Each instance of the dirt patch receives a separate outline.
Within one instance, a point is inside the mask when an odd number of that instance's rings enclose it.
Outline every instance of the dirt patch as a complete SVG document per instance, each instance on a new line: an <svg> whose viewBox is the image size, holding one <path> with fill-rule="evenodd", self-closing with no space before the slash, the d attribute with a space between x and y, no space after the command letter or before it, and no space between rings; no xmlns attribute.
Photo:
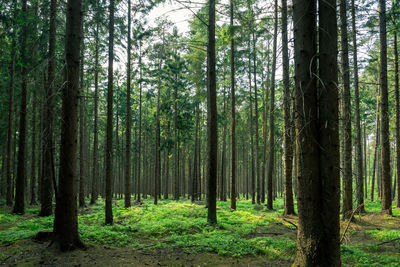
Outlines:
<svg viewBox="0 0 400 267"><path fill-rule="evenodd" d="M87 250L77 250L70 252L61 252L51 247L48 247L48 243L38 243L31 240L22 240L1 247L1 253L0 264L11 266L238 266L290 266L290 262L279 261L269 262L265 256L254 257L234 258L221 256L209 253L193 254L187 253L178 248L174 249L166 249L145 251L126 248L117 248L106 246L88 246Z"/></svg>

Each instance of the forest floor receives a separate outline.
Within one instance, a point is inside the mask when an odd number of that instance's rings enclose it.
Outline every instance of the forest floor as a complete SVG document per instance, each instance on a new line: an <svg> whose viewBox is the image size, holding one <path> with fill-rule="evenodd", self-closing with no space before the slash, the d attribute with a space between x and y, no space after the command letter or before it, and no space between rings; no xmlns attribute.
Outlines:
<svg viewBox="0 0 400 267"><path fill-rule="evenodd" d="M269 212L264 206L254 205L245 200L238 201L237 212L232 212L229 208L229 202L218 202L218 224L214 228L206 223L206 210L201 202L193 204L188 201L176 201L163 200L155 207L150 200L146 200L140 205L135 205L128 209L123 208L123 200L114 201L114 226L104 226L104 202L100 199L97 204L79 210L79 230L81 238L87 245L87 249L64 253L48 246L49 242L40 242L32 240L38 231L52 230L53 217L38 217L39 208L35 206L28 207L24 216L10 214L9 210L0 199L0 264L5 265L30 266L202 266L289 266L293 262L296 250L297 216L283 216L283 199L277 199L273 206L277 209ZM366 202L366 214L356 214L350 224L346 221L341 222L341 237L346 231L341 248L343 266L400 266L400 209L393 209L394 217L380 214L380 204L376 202Z"/></svg>

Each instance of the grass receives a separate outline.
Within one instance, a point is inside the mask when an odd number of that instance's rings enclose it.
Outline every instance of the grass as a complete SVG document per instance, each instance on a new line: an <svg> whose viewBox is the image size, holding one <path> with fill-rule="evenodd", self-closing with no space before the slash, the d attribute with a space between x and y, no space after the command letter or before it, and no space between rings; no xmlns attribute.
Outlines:
<svg viewBox="0 0 400 267"><path fill-rule="evenodd" d="M132 207L127 209L123 208L123 201L117 201L113 206L114 222L113 226L104 226L104 202L100 199L97 204L82 211L84 213L79 216L79 232L82 239L85 243L118 247L127 247L136 250L150 250L179 248L189 253L200 253L205 252L239 258L259 255L263 255L270 260L278 260L293 261L296 249L295 231L288 228L294 228L282 221L278 216L283 213L283 200L278 198L274 205L275 211L267 211L264 206L255 207L250 201L238 201L238 211L232 212L229 207L229 202L218 202L218 208L217 212L218 222L217 226L211 226L206 223L207 210L203 205L193 204L188 201L176 201L163 200L155 207L149 199L141 205ZM0 211L0 244L11 243L17 240L32 238L38 231L51 230L54 218L50 216L45 218L37 217L39 211L36 207L27 210L28 215L22 216L9 214L5 209ZM400 264L400 255L382 252L376 245L360 243L362 244L342 245L342 260L344 265L357 266L395 266ZM400 237L400 226L395 229L388 228L369 230L364 231L377 240L385 241ZM283 233L292 231L292 236L281 234L269 236L265 233L277 227ZM378 212L378 203L366 202L367 211ZM390 225L390 218L386 219Z"/></svg>

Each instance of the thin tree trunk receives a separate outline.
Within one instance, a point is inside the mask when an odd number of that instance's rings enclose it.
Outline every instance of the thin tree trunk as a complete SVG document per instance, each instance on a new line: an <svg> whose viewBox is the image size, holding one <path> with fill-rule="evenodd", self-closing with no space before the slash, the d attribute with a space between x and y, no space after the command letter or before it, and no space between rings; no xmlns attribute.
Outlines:
<svg viewBox="0 0 400 267"><path fill-rule="evenodd" d="M95 204L97 200L98 196L99 178L99 167L98 160L99 162L98 151L98 112L99 92L98 83L99 67L100 69L99 62L99 25L100 23L98 18L99 14L96 14L96 20L95 43L95 61L94 80L94 84L95 88L94 93L94 127L93 132L94 130L93 153L93 167L92 174L91 195L91 199L90 204Z"/></svg>
<svg viewBox="0 0 400 267"><path fill-rule="evenodd" d="M231 162L230 193L230 207L232 210L236 210L236 164L237 166L236 157L236 129L235 108L236 110L235 101L235 44L234 39L235 33L233 28L234 24L233 22L234 16L234 5L233 0L230 0L230 15L231 39L230 48L231 52L230 59L230 70L231 102Z"/></svg>
<svg viewBox="0 0 400 267"><path fill-rule="evenodd" d="M35 205L36 203L36 151L36 132L37 102L37 96L35 91L33 94L33 101L32 106L33 104L32 115L32 135L31 156L31 175L30 194L31 194L30 205Z"/></svg>
<svg viewBox="0 0 400 267"><path fill-rule="evenodd" d="M208 132L207 144L208 152L207 170L208 184L207 182L208 194L207 200L208 206L208 214L207 219L210 224L217 224L216 207L216 192L217 170L218 140L217 114L216 93L216 63L215 40L215 0L209 0L208 36L207 59L207 100L208 120L207 124Z"/></svg>
<svg viewBox="0 0 400 267"><path fill-rule="evenodd" d="M284 214L289 215L294 214L294 208L292 186L292 172L293 158L291 130L291 120L290 116L291 114L290 105L289 72L288 40L287 25L287 0L282 0L282 46L283 75L284 95L284 159L285 191Z"/></svg>
<svg viewBox="0 0 400 267"><path fill-rule="evenodd" d="M84 130L85 132L84 117L84 107L85 103L84 98L84 44L83 38L82 38L80 62L80 85L79 108L79 116L80 114L79 121L79 198L78 196L79 202L79 207L85 207L85 193L84 189L85 179L85 162L86 160L84 150L84 143L85 137ZM84 22L82 20L82 34L83 32L83 26Z"/></svg>
<svg viewBox="0 0 400 267"><path fill-rule="evenodd" d="M396 207L400 208L400 180L399 182L400 176L400 108L399 85L399 65L398 48L397 33L395 30L394 35L394 43L395 65L395 96L396 100L395 104L396 110L396 166L397 188L397 192Z"/></svg>
<svg viewBox="0 0 400 267"><path fill-rule="evenodd" d="M275 8L274 15L275 19L274 24L274 32L272 62L271 85L270 94L271 94L270 98L270 102L269 131L269 158L267 182L268 183L267 198L267 208L271 210L273 209L273 186L272 188L273 183L274 161L275 144L274 127L274 122L275 100L275 79L277 46L277 42L278 14L278 7L277 0L275 0Z"/></svg>
<svg viewBox="0 0 400 267"><path fill-rule="evenodd" d="M353 203L352 202L352 153L351 123L350 91L350 75L348 55L348 41L347 18L347 5L346 0L341 0L340 5L340 13L341 51L341 67L343 86L343 134L342 138L344 139L343 172L343 207L342 209L343 215L342 219L345 220L351 216Z"/></svg>
<svg viewBox="0 0 400 267"><path fill-rule="evenodd" d="M14 89L15 69L16 45L15 36L13 36L11 51L10 74L10 81L8 113L8 118L7 141L7 145L6 168L6 182L7 186L6 195L6 205L11 207L12 203L12 172L11 174L12 166L12 147L13 133L14 99ZM15 6L15 1L14 4Z"/></svg>
<svg viewBox="0 0 400 267"><path fill-rule="evenodd" d="M382 177L382 211L390 215L392 214L391 184L390 159L390 150L389 127L388 95L387 70L387 47L386 24L386 0L379 0L379 9L380 31L380 95L381 117L381 132L382 148L381 155Z"/></svg>
<svg viewBox="0 0 400 267"><path fill-rule="evenodd" d="M128 0L128 27L127 58L127 88L126 121L126 149L125 180L125 199L124 204L125 208L129 208L131 205L131 187L130 183L131 175L131 123L132 119L131 114L131 0Z"/></svg>
<svg viewBox="0 0 400 267"><path fill-rule="evenodd" d="M26 119L27 111L26 112L27 104L27 60L27 51L26 47L28 31L26 22L22 27L22 35L20 47L21 51L22 70L21 71L21 91L20 114L18 158L17 167L16 190L15 196L15 200L14 207L12 213L23 214L25 210L25 191L26 169L27 165L26 161L27 123L27 117ZM22 14L27 17L27 0L22 0Z"/></svg>
<svg viewBox="0 0 400 267"><path fill-rule="evenodd" d="M141 49L142 45L140 40L139 47L139 76L140 74L139 81L139 120L138 141L138 167L137 172L138 170L137 177L137 202L140 203L141 201L141 196L140 198L141 189L140 191L141 185L141 164L142 148L141 150L142 142L142 54Z"/></svg>
<svg viewBox="0 0 400 267"><path fill-rule="evenodd" d="M110 0L109 11L109 43L108 50L109 48L108 60L108 78L107 101L107 121L106 144L106 186L105 217L105 224L113 224L112 201L112 191L113 169L113 164L112 160L113 156L113 75L114 43L114 0Z"/></svg>

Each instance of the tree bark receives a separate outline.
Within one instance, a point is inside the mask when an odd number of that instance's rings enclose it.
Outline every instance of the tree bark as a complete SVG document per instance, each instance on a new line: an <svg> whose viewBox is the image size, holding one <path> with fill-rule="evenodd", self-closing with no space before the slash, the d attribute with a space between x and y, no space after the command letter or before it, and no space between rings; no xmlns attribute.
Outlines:
<svg viewBox="0 0 400 267"><path fill-rule="evenodd" d="M269 131L269 158L267 182L268 183L267 200L267 208L271 210L273 209L273 189L272 184L274 168L275 139L274 132L274 126L275 92L275 80L277 45L277 38L278 16L278 5L277 0L275 0L275 9L274 14L275 18L274 25L273 49L272 62L271 83L270 96L270 100Z"/></svg>
<svg viewBox="0 0 400 267"><path fill-rule="evenodd" d="M397 188L397 192L396 207L400 208L400 99L399 94L400 96L399 89L399 67L398 48L397 33L395 30L394 35L394 39L395 71L395 97L396 101L395 101L396 123L396 166Z"/></svg>
<svg viewBox="0 0 400 267"><path fill-rule="evenodd" d="M82 14L81 16L82 0L68 0L67 5L66 37L65 46L66 63L64 69L64 76L62 100L61 140L60 157L59 182L59 192L56 197L57 198L55 211L53 244L57 244L61 250L71 250L75 248L83 248L84 244L80 240L78 231L76 190L77 184L76 174L77 152L77 135L78 113L79 72Z"/></svg>
<svg viewBox="0 0 400 267"><path fill-rule="evenodd" d="M128 30L127 34L128 39L127 44L127 93L126 116L126 147L125 180L125 199L124 204L125 208L129 208L131 205L131 187L130 183L131 175L131 123L132 119L131 114L131 0L128 0Z"/></svg>
<svg viewBox="0 0 400 267"><path fill-rule="evenodd" d="M387 47L386 24L386 0L379 0L379 10L380 32L380 96L381 118L381 134L382 148L381 155L382 177L382 212L392 215L391 183L390 158L389 120L388 101L387 63Z"/></svg>
<svg viewBox="0 0 400 267"><path fill-rule="evenodd" d="M216 83L216 64L215 41L215 0L209 0L208 36L207 59L207 100L208 120L207 124L208 132L207 144L208 152L208 156L207 173L208 181L207 185L208 191L207 204L208 202L208 213L207 220L209 224L217 224L216 207L216 192L217 170L218 140L217 132L218 130L217 124Z"/></svg>
<svg viewBox="0 0 400 267"><path fill-rule="evenodd" d="M288 40L287 23L287 0L282 0L282 53L283 69L284 105L284 164L285 186L284 215L291 215L295 213L294 208L292 186L292 176L293 154L292 148L291 123L290 97L289 70Z"/></svg>
<svg viewBox="0 0 400 267"><path fill-rule="evenodd" d="M317 49L316 0L295 0L293 7L294 30L295 44L295 87L296 103L295 107L296 115L295 119L297 140L298 192L299 224L298 229L297 252L294 266L340 266L339 217L340 184L339 165L338 102L337 73L337 35L336 12L336 0L319 1L319 49ZM317 52L319 50L319 71L317 74ZM317 76L320 83L320 88L317 87Z"/></svg>
<svg viewBox="0 0 400 267"><path fill-rule="evenodd" d="M106 145L106 187L105 216L105 224L113 224L112 203L112 191L113 169L113 161L112 163L113 155L113 73L114 45L114 0L110 0L109 9L109 37L108 74L107 104L107 122Z"/></svg>
<svg viewBox="0 0 400 267"><path fill-rule="evenodd" d="M230 0L230 34L231 32L230 48L231 52L230 57L230 75L231 97L231 163L230 192L230 207L232 210L236 210L236 164L237 166L236 159L236 130L235 111L236 107L235 98L235 43L234 21L233 23L234 17L234 5L233 0Z"/></svg>
<svg viewBox="0 0 400 267"><path fill-rule="evenodd" d="M98 151L98 104L99 92L98 83L99 67L100 69L99 62L99 30L100 23L98 18L99 14L95 14L96 18L95 17L96 22L95 41L95 61L94 80L94 84L95 88L94 93L94 127L93 132L94 130L93 151L93 163L91 191L91 199L90 204L95 204L98 198L98 191L99 171L99 167L98 160L99 162Z"/></svg>
<svg viewBox="0 0 400 267"><path fill-rule="evenodd" d="M26 138L27 130L27 117L26 119L27 111L26 112L27 104L27 77L28 73L27 68L27 54L26 47L28 31L27 26L28 15L27 10L27 0L22 0L22 13L24 17L24 22L22 26L22 35L20 47L21 51L22 70L21 71L21 91L20 114L19 137L18 157L17 162L17 174L15 187L16 189L15 196L15 200L14 207L12 213L23 214L25 210L25 191L26 169L26 149L27 136Z"/></svg>
<svg viewBox="0 0 400 267"><path fill-rule="evenodd" d="M342 219L344 220L350 217L352 212L352 182L352 149L351 126L351 117L350 94L350 74L348 54L348 41L347 18L347 5L346 0L340 0L340 17L341 47L341 68L343 87L343 114L342 118L343 120L343 129L342 138L344 139L343 172L343 206L342 211L343 215Z"/></svg>
<svg viewBox="0 0 400 267"><path fill-rule="evenodd" d="M6 205L11 207L12 203L12 172L11 174L12 166L12 147L13 133L14 99L14 93L15 71L16 44L15 36L13 36L11 51L10 74L9 98L8 113L8 119L7 140L7 144L6 167L6 182L7 186L6 195Z"/></svg>

